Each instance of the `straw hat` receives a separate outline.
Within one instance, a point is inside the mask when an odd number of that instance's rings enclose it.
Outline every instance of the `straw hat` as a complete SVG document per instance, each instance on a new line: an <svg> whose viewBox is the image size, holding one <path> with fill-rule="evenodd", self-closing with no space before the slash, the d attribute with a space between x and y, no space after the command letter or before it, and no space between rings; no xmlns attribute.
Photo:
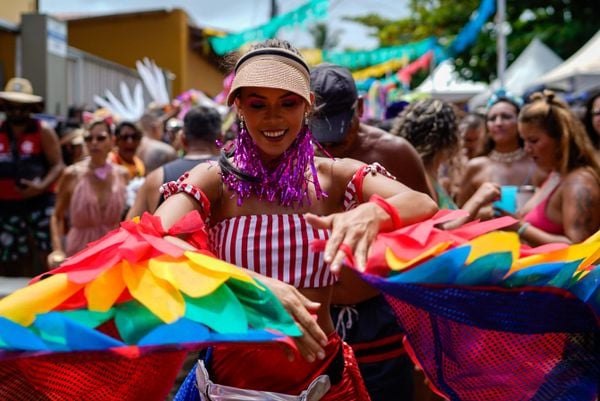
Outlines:
<svg viewBox="0 0 600 401"><path fill-rule="evenodd" d="M263 87L281 89L289 91L297 94L304 98L308 103L311 103L310 94L310 79L308 67L302 58L293 52L279 48L261 48L252 51L243 56L238 62L235 68L235 76L233 80L230 92L227 98L227 105L232 105L239 89L243 87Z"/></svg>
<svg viewBox="0 0 600 401"><path fill-rule="evenodd" d="M3 100L14 103L33 104L44 102L41 96L34 95L32 86L29 80L22 78L12 78L7 83L4 91L0 91L0 100Z"/></svg>

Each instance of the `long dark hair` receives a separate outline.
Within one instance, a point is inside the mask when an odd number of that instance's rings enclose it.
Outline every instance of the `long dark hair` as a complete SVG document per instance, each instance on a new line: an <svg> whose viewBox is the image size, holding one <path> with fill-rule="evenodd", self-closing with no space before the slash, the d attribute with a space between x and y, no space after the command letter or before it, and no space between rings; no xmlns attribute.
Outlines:
<svg viewBox="0 0 600 401"><path fill-rule="evenodd" d="M560 147L559 164L559 173L566 174L578 168L587 167L595 174L596 178L600 181L600 165L594 149L582 123L570 109L566 103L556 98L552 91L546 90L542 93L538 92L531 95L531 103L525 105L519 115L519 124L530 124L539 128L552 138L556 140Z"/></svg>
<svg viewBox="0 0 600 401"><path fill-rule="evenodd" d="M593 145L596 149L600 149L600 132L596 132L593 126L592 122L593 118L592 114L593 110L593 104L596 99L600 97L600 90L596 90L598 91L592 93L586 102L585 115L584 113L583 122L587 133Z"/></svg>

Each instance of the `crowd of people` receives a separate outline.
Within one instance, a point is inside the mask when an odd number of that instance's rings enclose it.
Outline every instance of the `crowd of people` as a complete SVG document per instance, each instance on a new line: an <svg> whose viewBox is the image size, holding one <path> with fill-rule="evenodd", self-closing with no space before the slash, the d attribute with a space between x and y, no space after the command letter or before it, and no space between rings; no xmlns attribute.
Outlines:
<svg viewBox="0 0 600 401"><path fill-rule="evenodd" d="M257 44L231 64L235 74L227 100L240 123L235 139L217 147L216 141L223 138L221 114L206 105L191 108L180 123L171 119L175 114L151 109L138 121L116 121L117 116L95 115L59 135L33 117L43 103L25 79L12 79L0 96L0 110L6 115L0 126L0 244L0 276L31 276L45 272L117 227L121 221L149 212L159 216L166 231L190 211L198 210L206 222L211 251L219 258L242 267L271 290L297 322L304 335L295 339L298 355L290 355L281 347L216 346L206 353L187 379L198 384L182 389L177 399L208 399L215 394L243 395L247 399L265 399L264 392L292 395L323 391L322 400L424 400L423 389L414 383L415 369L403 346L403 333L383 296L343 265L345 256L353 254L359 269L365 267L370 247L377 233L428 219L440 209L463 209L466 216L443 224L445 228L455 228L470 221L511 214L517 221L511 228L529 245L582 242L600 229L600 95L591 95L581 118L551 91L534 94L524 102L504 92L491 97L484 115L460 111L456 106L434 98L410 103L395 116L389 132L363 122L364 104L348 69L327 63L310 68L296 49L286 41L270 40ZM127 187L138 178L144 178L132 202L127 202ZM328 240L324 253L312 253L309 242L315 239ZM185 249L193 249L184 237L168 237L169 241Z"/></svg>

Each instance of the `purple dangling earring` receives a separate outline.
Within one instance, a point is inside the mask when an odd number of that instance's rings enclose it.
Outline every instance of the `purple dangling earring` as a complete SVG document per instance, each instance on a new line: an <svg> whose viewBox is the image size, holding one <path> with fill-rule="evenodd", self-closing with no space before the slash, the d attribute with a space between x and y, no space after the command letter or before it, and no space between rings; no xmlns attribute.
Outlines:
<svg viewBox="0 0 600 401"><path fill-rule="evenodd" d="M271 202L278 200L281 205L286 206L302 205L304 198L309 202L308 183L312 182L315 187L316 198L320 199L326 196L319 184L316 168L314 162L314 152L311 133L308 127L307 115L304 120L304 126L292 144L276 161L274 170L266 168L261 161L258 150L247 129L242 116L240 116L240 131L235 141L235 148L233 156L233 163L235 167L242 174L234 174L223 170L223 181L227 187L238 195L237 203L241 206L242 200L254 194L260 199L265 199ZM312 180L306 179L306 169L310 165Z"/></svg>

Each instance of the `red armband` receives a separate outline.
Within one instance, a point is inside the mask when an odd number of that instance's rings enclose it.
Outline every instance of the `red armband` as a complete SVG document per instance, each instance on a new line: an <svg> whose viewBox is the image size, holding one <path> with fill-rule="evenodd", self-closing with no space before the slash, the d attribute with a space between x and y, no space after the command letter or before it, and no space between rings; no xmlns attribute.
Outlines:
<svg viewBox="0 0 600 401"><path fill-rule="evenodd" d="M375 203L385 211L390 217L393 225L393 229L396 230L403 227L403 223L396 209L390 204L382 197L376 194L374 194L370 197L369 201Z"/></svg>
<svg viewBox="0 0 600 401"><path fill-rule="evenodd" d="M194 185L189 183L182 182L189 177L189 172L186 172L175 181L171 181L164 184L160 187L160 193L164 195L165 200L174 194L182 192L187 194L194 198L199 204L201 217L206 221L210 213L210 202L207 197L201 189Z"/></svg>
<svg viewBox="0 0 600 401"><path fill-rule="evenodd" d="M344 196L344 210L349 210L363 203L364 203L363 196L363 183L364 179L368 174L375 175L379 173L391 179L396 180L396 178L392 175L379 163L376 162L369 165L364 165L357 170L348 184Z"/></svg>

